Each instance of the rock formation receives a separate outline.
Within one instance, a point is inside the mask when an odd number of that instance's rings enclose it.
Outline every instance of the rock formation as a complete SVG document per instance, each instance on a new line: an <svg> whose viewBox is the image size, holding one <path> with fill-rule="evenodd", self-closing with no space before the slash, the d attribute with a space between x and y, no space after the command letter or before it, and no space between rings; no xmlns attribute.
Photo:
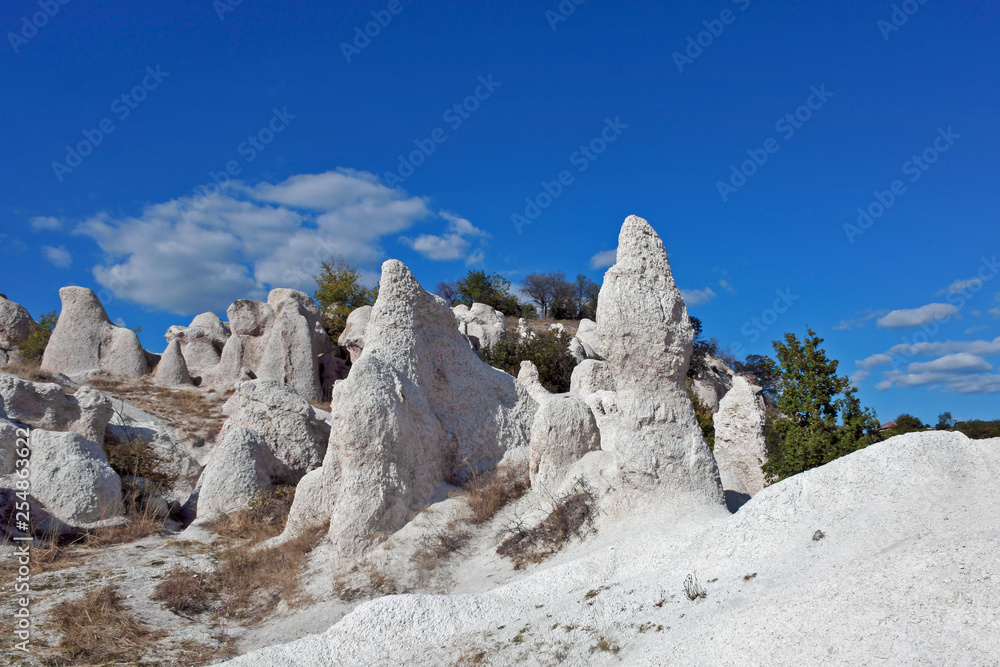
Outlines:
<svg viewBox="0 0 1000 667"><path fill-rule="evenodd" d="M471 308L463 304L456 306L452 309L458 322L459 331L469 339L470 344L474 350L487 350L491 348L497 343L507 338L506 324L504 314L487 305L480 303L473 303Z"/></svg>
<svg viewBox="0 0 1000 667"><path fill-rule="evenodd" d="M603 348L598 334L596 322L583 317L579 324L576 336L580 341L587 357L599 356L603 357Z"/></svg>
<svg viewBox="0 0 1000 667"><path fill-rule="evenodd" d="M149 369L145 353L136 335L132 330L112 324L96 295L88 288L70 286L59 289L62 308L57 323L44 353L41 366L42 370L61 373L76 378L86 377L90 372L99 371L126 378L138 378L148 373Z"/></svg>
<svg viewBox="0 0 1000 667"><path fill-rule="evenodd" d="M407 522L411 512L425 505L470 465L481 468L499 460L508 449L528 447L531 422L538 405L512 377L483 363L455 327L455 316L442 299L424 291L403 263L391 259L383 264L379 295L365 332L364 351L354 364L349 377L335 386L331 403L333 419L330 446L323 464L323 479L311 475L308 488L311 496L325 495L331 505L330 534L336 558L355 558L376 539L376 534L395 531ZM300 510L291 512L288 525L303 527L309 523Z"/></svg>
<svg viewBox="0 0 1000 667"><path fill-rule="evenodd" d="M53 383L35 383L10 374L0 373L0 417L20 422L38 429L53 431L72 431L101 445L104 441L106 428L113 415L111 402L99 391L87 386L82 387L69 396L60 385Z"/></svg>
<svg viewBox="0 0 1000 667"><path fill-rule="evenodd" d="M574 368L571 376L570 393L578 396L582 399L597 391L615 391L615 382L608 362L589 359L583 361Z"/></svg>
<svg viewBox="0 0 1000 667"><path fill-rule="evenodd" d="M529 340L535 338L536 336L533 330L529 326L524 318L519 318L516 333L519 340Z"/></svg>
<svg viewBox="0 0 1000 667"><path fill-rule="evenodd" d="M30 334L33 321L26 309L19 304L8 300L4 295L0 295L0 367L17 361L17 345Z"/></svg>
<svg viewBox="0 0 1000 667"><path fill-rule="evenodd" d="M362 306L351 312L347 318L345 328L338 338L338 344L346 348L349 352L351 363L355 362L363 352L365 331L371 315L372 306Z"/></svg>
<svg viewBox="0 0 1000 667"><path fill-rule="evenodd" d="M520 369L517 378L518 383L522 386L537 403L541 404L547 401L553 395L540 382L538 370L534 363L528 360L525 360L520 363Z"/></svg>
<svg viewBox="0 0 1000 667"><path fill-rule="evenodd" d="M718 410L720 401L731 388L735 372L727 366L725 362L717 357L710 355L706 357L704 367L694 376L692 384L692 391L695 397L710 411L714 413Z"/></svg>
<svg viewBox="0 0 1000 667"><path fill-rule="evenodd" d="M161 356L160 361L155 370L153 383L161 386L175 386L191 384L191 380L186 361L181 350L180 340L176 338L168 342L168 347Z"/></svg>
<svg viewBox="0 0 1000 667"><path fill-rule="evenodd" d="M213 452L203 474L197 499L197 517L202 520L244 508L255 494L268 491L278 484L295 485L310 471L320 467L326 453L329 427L316 413L312 406L290 387L278 381L260 379L240 383L237 392L238 409L227 421L219 437L220 443Z"/></svg>
<svg viewBox="0 0 1000 667"><path fill-rule="evenodd" d="M681 295L674 283L666 253L659 237L645 220L636 216L628 216L621 229L616 263L607 272L599 295L597 313L598 333L617 388L618 423L606 448L615 450L622 475L636 487L659 487L660 491L686 494L720 504L725 503L715 461L701 435L685 385L685 378L692 352L693 333Z"/></svg>
<svg viewBox="0 0 1000 667"><path fill-rule="evenodd" d="M531 430L529 471L532 489L544 495L555 496L570 467L587 453L601 449L601 435L594 417L589 407L576 396L566 394L554 396L541 405L536 413Z"/></svg>
<svg viewBox="0 0 1000 667"><path fill-rule="evenodd" d="M187 371L191 376L200 378L204 372L218 364L220 360L222 351L230 335L229 327L214 313L209 312L197 315L187 327L171 326L165 334L168 343L177 342Z"/></svg>
<svg viewBox="0 0 1000 667"><path fill-rule="evenodd" d="M753 385L742 376L738 375L733 379L732 389L721 399L718 412L713 416L715 427L715 438L714 453L719 469L724 490L740 492L741 487L747 495L754 496L764 487L765 478L761 468L768 461L765 437L765 411L760 387Z"/></svg>

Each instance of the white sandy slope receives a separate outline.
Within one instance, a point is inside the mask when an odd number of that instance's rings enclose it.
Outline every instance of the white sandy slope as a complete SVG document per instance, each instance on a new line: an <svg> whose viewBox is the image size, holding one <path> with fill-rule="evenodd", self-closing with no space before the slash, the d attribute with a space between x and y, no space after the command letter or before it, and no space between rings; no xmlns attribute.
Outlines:
<svg viewBox="0 0 1000 667"><path fill-rule="evenodd" d="M226 663L235 666L329 665L568 664L689 665L858 664L994 665L1000 663L1000 439L974 441L953 433L925 433L900 436L766 488L731 517L713 510L660 513L609 529L577 546L553 564L486 593L471 595L403 595L380 598L363 604L324 633L247 654ZM694 571L707 591L706 598L690 601L683 592L684 578ZM602 637L618 652L596 649ZM817 529L826 536L814 541Z"/></svg>

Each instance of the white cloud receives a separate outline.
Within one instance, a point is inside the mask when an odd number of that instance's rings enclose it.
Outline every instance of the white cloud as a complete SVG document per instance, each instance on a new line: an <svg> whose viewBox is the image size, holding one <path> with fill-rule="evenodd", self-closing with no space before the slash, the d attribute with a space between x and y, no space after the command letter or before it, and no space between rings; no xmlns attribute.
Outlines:
<svg viewBox="0 0 1000 667"><path fill-rule="evenodd" d="M942 321L959 313L958 308L952 304L940 303L933 303L914 309L906 309L894 310L878 319L877 326L884 328L902 328L920 326L936 321Z"/></svg>
<svg viewBox="0 0 1000 667"><path fill-rule="evenodd" d="M913 373L897 371L886 373L883 380L876 385L876 389L885 390L895 387L922 387L963 394L987 394L1000 393L1000 374L970 374L946 372L931 372Z"/></svg>
<svg viewBox="0 0 1000 667"><path fill-rule="evenodd" d="M718 281L719 286L731 293L735 294L736 292L735 288L733 288L727 280L723 279L723 280Z"/></svg>
<svg viewBox="0 0 1000 667"><path fill-rule="evenodd" d="M72 255L66 250L65 246L54 247L48 246L43 246L43 251L47 260L56 267L63 268L68 268L72 263Z"/></svg>
<svg viewBox="0 0 1000 667"><path fill-rule="evenodd" d="M909 364L908 371L914 373L948 372L953 373L974 373L994 370L993 366L981 357L966 353L958 353L941 357L929 362L916 362Z"/></svg>
<svg viewBox="0 0 1000 667"><path fill-rule="evenodd" d="M968 328L965 331L966 334L972 334L989 328L989 325L983 324L985 325L980 325Z"/></svg>
<svg viewBox="0 0 1000 667"><path fill-rule="evenodd" d="M45 230L52 231L56 231L62 229L62 222L57 218L49 216L37 216L30 219L29 222L33 231L37 232Z"/></svg>
<svg viewBox="0 0 1000 667"><path fill-rule="evenodd" d="M400 237L401 241L429 259L437 261L452 261L464 258L469 265L483 261L485 254L482 248L482 244L490 235L479 229L466 219L448 212L441 212L440 216L449 221L448 232L442 235L421 234L415 239ZM470 239L479 238L480 247L470 252L471 244Z"/></svg>
<svg viewBox="0 0 1000 667"><path fill-rule="evenodd" d="M855 362L857 367L863 369L868 370L891 363L892 359L890 355L886 354L876 354L868 357L863 360L859 360Z"/></svg>
<svg viewBox="0 0 1000 667"><path fill-rule="evenodd" d="M977 291L982 287L983 281L979 278L974 278L970 279L964 279L956 280L947 287L939 292L937 294L957 294L970 289Z"/></svg>
<svg viewBox="0 0 1000 667"><path fill-rule="evenodd" d="M1000 336L990 341L986 340L930 342L913 344L898 344L889 349L887 354L894 356L939 356L964 352L980 356L988 356L1000 354Z"/></svg>
<svg viewBox="0 0 1000 667"><path fill-rule="evenodd" d="M612 249L599 252L592 256L590 260L590 265L591 269L605 268L613 265L616 261L617 249Z"/></svg>
<svg viewBox="0 0 1000 667"><path fill-rule="evenodd" d="M870 309L860 312L853 318L846 320L842 320L832 328L835 330L848 330L865 327L868 321L885 315L888 311L884 310L877 310Z"/></svg>
<svg viewBox="0 0 1000 667"><path fill-rule="evenodd" d="M709 286L703 289L687 290L682 289L680 291L686 305L690 306L701 305L709 302L715 298L716 294Z"/></svg>
<svg viewBox="0 0 1000 667"><path fill-rule="evenodd" d="M74 232L93 238L106 254L104 262L92 269L97 281L119 298L183 315L223 310L236 298L264 298L269 287L291 287L311 293L321 262L336 254L353 264L370 264L385 258L379 243L383 237L400 232L423 220L436 217L424 200L381 185L372 174L343 169L321 174L300 174L275 185L264 183L251 188L237 182L220 193L205 198L189 196L146 207L138 216L116 219L102 212L80 223ZM449 223L449 229L468 230L456 215L441 214Z"/></svg>

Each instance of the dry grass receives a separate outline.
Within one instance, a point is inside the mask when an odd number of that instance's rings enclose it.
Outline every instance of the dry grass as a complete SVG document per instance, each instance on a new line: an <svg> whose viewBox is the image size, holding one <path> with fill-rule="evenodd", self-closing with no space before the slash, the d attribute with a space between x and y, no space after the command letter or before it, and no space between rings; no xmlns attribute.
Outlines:
<svg viewBox="0 0 1000 667"><path fill-rule="evenodd" d="M516 569L520 569L530 563L537 563L560 550L571 537L582 535L592 523L594 515L594 495L584 487L559 499L550 513L544 520L532 528L527 528L520 520L507 530L508 535L497 549L497 553L512 560Z"/></svg>
<svg viewBox="0 0 1000 667"><path fill-rule="evenodd" d="M254 549L250 543L218 553L216 567L207 573L176 567L167 572L152 594L151 599L161 602L168 609L180 615L197 615L211 611L216 618L239 619L252 625L261 622L282 599L289 605L300 604L306 600L299 583L299 575L307 563L309 554L326 533L327 527L322 527L276 547L265 549Z"/></svg>
<svg viewBox="0 0 1000 667"><path fill-rule="evenodd" d="M349 602L360 599L367 599L389 595L394 595L402 592L394 578L387 574L375 564L370 562L356 564L346 573L338 574L335 578L333 584L333 590L342 601Z"/></svg>
<svg viewBox="0 0 1000 667"><path fill-rule="evenodd" d="M51 660L55 664L138 664L166 633L160 630L153 630L134 616L125 604L123 599L113 587L107 586L85 594L78 600L59 603L52 610L50 618L61 635L57 655Z"/></svg>
<svg viewBox="0 0 1000 667"><path fill-rule="evenodd" d="M276 536L282 532L294 498L295 486L279 485L270 491L255 495L248 507L205 523L206 528L231 541L248 541L251 545L259 543Z"/></svg>
<svg viewBox="0 0 1000 667"><path fill-rule="evenodd" d="M222 407L234 390L221 393L192 388L174 389L153 385L149 375L139 380L127 382L105 377L94 378L89 381L90 385L112 396L118 401L124 401L160 419L197 442L212 442L218 434L225 419L221 412Z"/></svg>
<svg viewBox="0 0 1000 667"><path fill-rule="evenodd" d="M463 526L465 522L459 519L454 519L442 528L421 538L411 559L420 571L429 571L434 569L441 560L462 551L471 537L471 532Z"/></svg>
<svg viewBox="0 0 1000 667"><path fill-rule="evenodd" d="M0 368L0 372L14 375L33 382L57 383L63 386L51 373L41 370L38 365L30 364L20 362L6 365ZM64 389L69 393L73 393L72 389L67 389L64 385Z"/></svg>
<svg viewBox="0 0 1000 667"><path fill-rule="evenodd" d="M479 525L491 519L500 508L524 495L530 487L530 482L527 469L523 467L503 466L486 473L473 473L470 477L465 490L472 513L471 522L475 525Z"/></svg>

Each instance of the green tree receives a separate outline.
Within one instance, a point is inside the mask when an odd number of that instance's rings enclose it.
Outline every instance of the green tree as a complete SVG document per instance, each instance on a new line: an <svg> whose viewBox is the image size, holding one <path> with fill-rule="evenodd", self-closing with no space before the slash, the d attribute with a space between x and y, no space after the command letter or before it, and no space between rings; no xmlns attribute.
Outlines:
<svg viewBox="0 0 1000 667"><path fill-rule="evenodd" d="M457 302L470 306L475 302L482 303L502 312L506 315L519 316L520 309L517 299L510 292L510 281L497 274L488 274L483 271L470 271L463 280L458 281L454 297Z"/></svg>
<svg viewBox="0 0 1000 667"><path fill-rule="evenodd" d="M950 430L955 429L956 421L950 412L944 412L939 415L937 423L935 427L936 430Z"/></svg>
<svg viewBox="0 0 1000 667"><path fill-rule="evenodd" d="M893 436L911 432L918 432L926 430L927 426L923 424L920 419L904 412L895 419L896 426L889 430L889 435Z"/></svg>
<svg viewBox="0 0 1000 667"><path fill-rule="evenodd" d="M708 357L717 354L719 345L717 339L713 338L708 340L703 339L701 335L703 330L701 322L699 318L689 316L689 320L694 331L693 350L691 361L687 374L688 377L693 378L704 372L707 367L707 361Z"/></svg>
<svg viewBox="0 0 1000 667"><path fill-rule="evenodd" d="M971 420L955 423L955 429L972 439L976 439L995 438L1000 437L1000 420L985 421L981 420Z"/></svg>
<svg viewBox="0 0 1000 667"><path fill-rule="evenodd" d="M877 416L869 409L862 407L848 378L837 375L838 361L829 359L820 344L824 341L808 328L807 335L801 342L794 334L786 333L783 341L773 342L780 370L780 393L777 400L777 418L773 419L768 448L769 461L763 469L771 482L824 464L846 454L865 447L879 440Z"/></svg>
<svg viewBox="0 0 1000 667"><path fill-rule="evenodd" d="M593 320L596 316L596 309L600 286L586 276L579 274L574 285L574 296L577 309L576 319L588 318Z"/></svg>
<svg viewBox="0 0 1000 667"><path fill-rule="evenodd" d="M538 370L540 383L553 393L564 393L569 391L571 375L577 363L567 349L571 338L567 333L550 330L536 337L517 340L513 336L497 343L484 353L484 360L491 365L516 377L520 370L520 363L525 360L533 362Z"/></svg>
<svg viewBox="0 0 1000 667"><path fill-rule="evenodd" d="M28 335L18 343L18 355L22 362L31 365L36 365L41 362L44 352L58 319L57 311L52 311L41 316L39 323L32 322Z"/></svg>
<svg viewBox="0 0 1000 667"><path fill-rule="evenodd" d="M323 325L327 333L335 340L345 328L348 315L354 310L364 305L373 305L377 296L377 287L370 288L363 285L358 269L339 257L333 257L327 262L323 262L320 274L314 277L317 283L317 289L314 295L323 315Z"/></svg>
<svg viewBox="0 0 1000 667"><path fill-rule="evenodd" d="M780 376L780 372L774 360L765 355L757 355L753 354L747 356L743 362L733 361L732 366L733 370L739 373L753 375L756 384L762 388L764 397L770 405L774 405L778 392L778 383Z"/></svg>

